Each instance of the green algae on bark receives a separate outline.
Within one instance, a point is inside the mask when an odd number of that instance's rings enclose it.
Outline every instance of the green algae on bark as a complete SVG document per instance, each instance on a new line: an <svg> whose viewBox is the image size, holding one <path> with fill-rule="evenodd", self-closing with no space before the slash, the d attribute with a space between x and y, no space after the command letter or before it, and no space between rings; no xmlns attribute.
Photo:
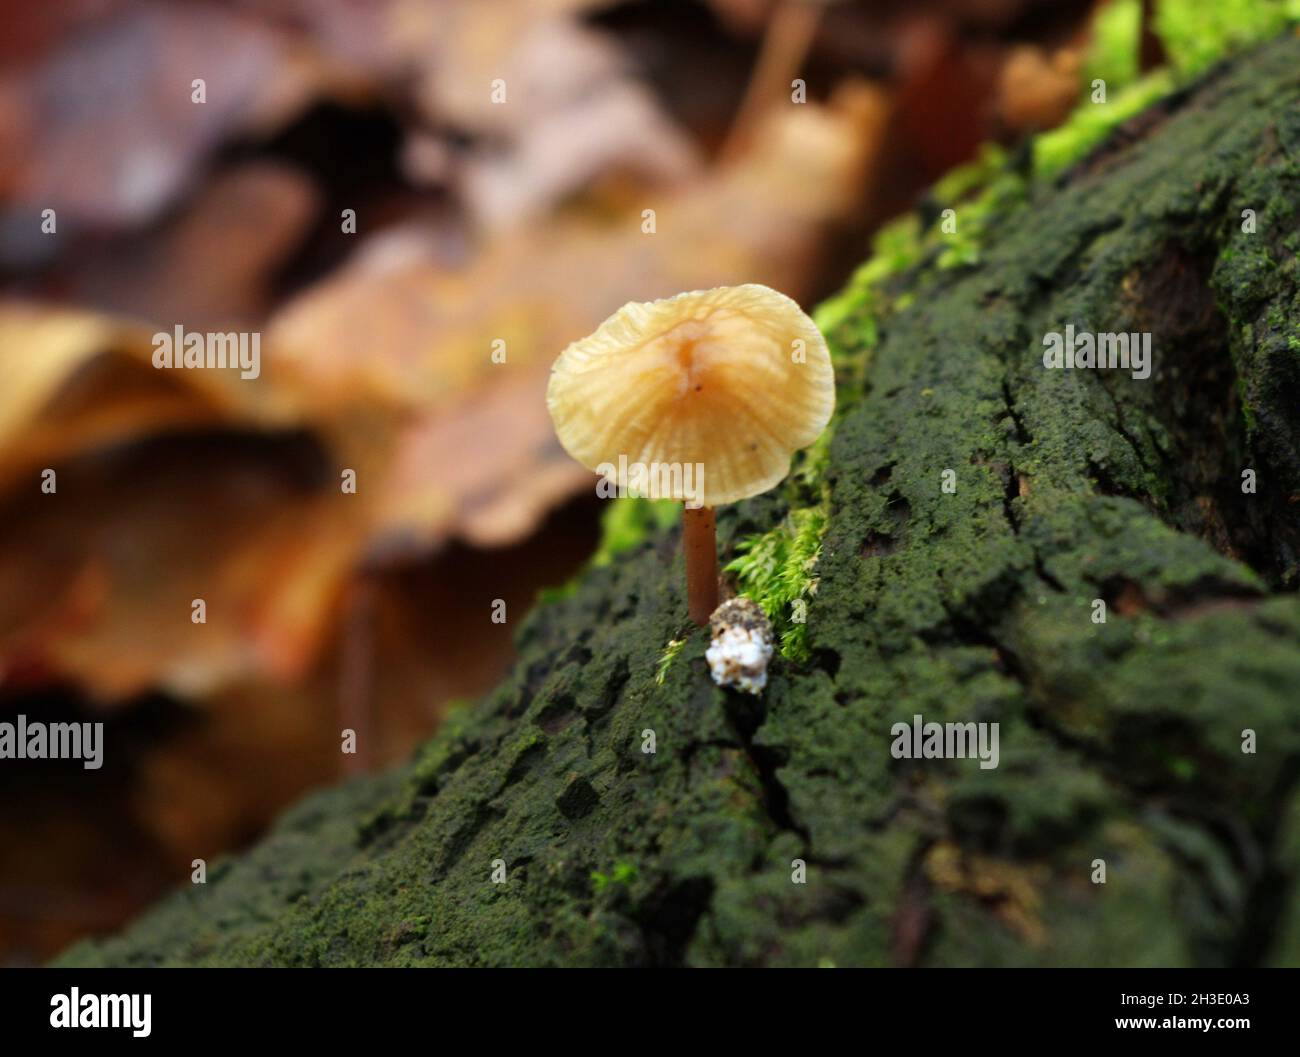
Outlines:
<svg viewBox="0 0 1300 1057"><path fill-rule="evenodd" d="M120 937L74 947L62 964L513 965L1140 965L1300 964L1300 597L1296 596L1300 475L1300 363L1288 341L1300 324L1295 249L1300 183L1300 38L1265 46L1157 105L1051 181L1032 181L986 226L977 262L946 269L906 248L886 283L853 284L826 315L842 378L842 411L807 492L799 482L719 512L723 554L824 498L825 526L805 628L806 661L775 660L760 700L715 688L704 663L706 632L693 632L657 680L665 645L684 631L676 530L653 532L531 615L518 635L520 661L495 693L453 717L405 770L316 796L289 814L258 849L214 867L206 884L172 896ZM1044 370L1041 337L1071 322L1083 331L1152 332L1156 369L1145 383L1120 373ZM890 727L919 714L927 720L1000 723L1001 765L892 759ZM1240 489L1245 468L1256 470L1257 492Z"/></svg>

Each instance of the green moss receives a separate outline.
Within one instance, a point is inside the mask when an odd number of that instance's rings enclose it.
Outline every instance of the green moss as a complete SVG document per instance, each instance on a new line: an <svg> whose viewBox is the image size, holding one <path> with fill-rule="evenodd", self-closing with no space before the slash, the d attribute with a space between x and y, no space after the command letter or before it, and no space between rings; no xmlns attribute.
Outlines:
<svg viewBox="0 0 1300 1057"><path fill-rule="evenodd" d="M981 244L986 240L993 225L1013 208L1024 201L1028 192L1028 182L1017 172L1006 165L1006 160L998 152L986 151L983 168L1001 162L1004 169L990 173L988 180L969 201L952 200L957 228L952 232L944 232L941 224L934 235L941 247L936 263L940 271L979 264Z"/></svg>
<svg viewBox="0 0 1300 1057"><path fill-rule="evenodd" d="M1065 123L1033 140L1033 171L1037 180L1049 179L1083 157L1117 127L1168 94L1186 76L1241 47L1273 36L1288 20L1300 18L1300 0L1234 0L1226 4L1206 4L1199 0L1163 0L1156 27L1173 58L1173 69L1161 69L1139 79L1137 68L1142 6L1138 0L1115 0L1099 9L1085 65L1084 99ZM923 232L916 214L904 216L882 228L873 242L872 254L851 278L844 291L820 305L813 316L828 336L848 321L865 334L858 350L874 347L883 315L906 307L915 292L902 305L883 294L887 284L932 255L940 271L978 264L980 247L992 225L1026 197L1027 184L996 145L988 144L975 161L956 168L935 185L931 197L939 207L956 209L956 231L944 232L940 223ZM1096 77L1106 81L1107 102L1091 103L1091 83Z"/></svg>
<svg viewBox="0 0 1300 1057"><path fill-rule="evenodd" d="M657 685L663 685L673 662L686 643L686 639L671 639L656 664L656 672L655 681Z"/></svg>
<svg viewBox="0 0 1300 1057"><path fill-rule="evenodd" d="M737 546L738 556L724 567L737 578L740 593L760 605L773 623L782 654L791 660L806 661L809 656L807 644L807 608L817 589L816 569L826 520L825 512L817 506L792 510L780 525L766 533L744 539Z"/></svg>
<svg viewBox="0 0 1300 1057"><path fill-rule="evenodd" d="M1300 0L1160 0L1157 9L1155 27L1177 71L1184 77L1195 75L1233 51L1277 35L1288 22L1300 19Z"/></svg>
<svg viewBox="0 0 1300 1057"><path fill-rule="evenodd" d="M1170 92L1179 83L1240 48L1274 37L1289 21L1300 19L1300 0L1160 0L1154 26L1170 57L1171 66L1138 79L1137 59L1141 13L1139 0L1115 0L1100 9L1093 28L1093 41L1085 61L1085 99L1061 127L1038 136L1034 143L1035 176L1050 178L1078 160L1107 136L1112 130ZM1096 77L1106 81L1107 102L1091 103L1091 83Z"/></svg>
<svg viewBox="0 0 1300 1057"><path fill-rule="evenodd" d="M974 197L985 189L1005 171L1007 164L1007 153L997 144L989 143L982 146L976 159L953 169L936 183L932 190L932 196L937 202L947 205L955 204Z"/></svg>
<svg viewBox="0 0 1300 1057"><path fill-rule="evenodd" d="M834 335L848 324L854 328L853 346L861 348L874 342L872 333L878 325L878 317L889 305L883 290L888 281L904 274L921 259L922 248L919 218L910 213L882 227L873 238L872 252L867 261L854 272L843 292L828 299L814 310L813 319L830 341L832 356L838 367L863 367L860 361L847 362L843 355L844 344L834 341Z"/></svg>
<svg viewBox="0 0 1300 1057"><path fill-rule="evenodd" d="M637 875L637 869L634 864L627 862L617 862L608 875L599 871L593 871L591 877L595 890L599 893L611 885L626 885L635 879Z"/></svg>
<svg viewBox="0 0 1300 1057"><path fill-rule="evenodd" d="M601 518L601 539L590 563L596 567L607 565L617 556L641 544L650 536L677 523L681 518L682 503L671 500L616 498L610 501Z"/></svg>
<svg viewBox="0 0 1300 1057"><path fill-rule="evenodd" d="M1169 93L1175 85L1174 77L1169 69L1160 69L1115 92L1107 91L1107 102L1096 104L1085 102L1060 127L1037 136L1033 144L1035 176L1040 179L1050 178L1078 160L1099 143L1115 128Z"/></svg>
<svg viewBox="0 0 1300 1057"><path fill-rule="evenodd" d="M1096 11L1091 30L1092 36L1083 66L1083 89L1086 103L1090 95L1092 82L1098 79L1105 81L1108 92L1123 89L1137 80L1139 73L1139 58L1142 0L1111 0Z"/></svg>

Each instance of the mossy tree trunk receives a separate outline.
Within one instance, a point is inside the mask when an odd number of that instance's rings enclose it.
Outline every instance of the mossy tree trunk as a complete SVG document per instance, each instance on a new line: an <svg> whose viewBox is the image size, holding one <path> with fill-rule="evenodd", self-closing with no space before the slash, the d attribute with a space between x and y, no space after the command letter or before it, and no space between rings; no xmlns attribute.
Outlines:
<svg viewBox="0 0 1300 1057"><path fill-rule="evenodd" d="M887 289L894 308L880 320L850 295L830 337L847 377L823 479L829 497L802 662L779 660L760 701L714 688L703 659L706 632L687 625L676 533L660 533L529 617L514 674L481 704L453 715L407 770L324 793L291 812L261 846L166 902L118 939L73 949L66 964L1185 964L1300 963L1300 566L1300 40L1290 36L1220 69L1126 125L1089 157L987 222L975 262L940 268L931 253ZM1080 332L1150 332L1154 371L1145 381L1118 370L1045 370L1042 336L1070 324ZM892 725L924 720L998 722L1000 762L893 759ZM806 498L796 485L720 512L724 560L744 536L770 530ZM688 633L686 645L656 682L666 642Z"/></svg>

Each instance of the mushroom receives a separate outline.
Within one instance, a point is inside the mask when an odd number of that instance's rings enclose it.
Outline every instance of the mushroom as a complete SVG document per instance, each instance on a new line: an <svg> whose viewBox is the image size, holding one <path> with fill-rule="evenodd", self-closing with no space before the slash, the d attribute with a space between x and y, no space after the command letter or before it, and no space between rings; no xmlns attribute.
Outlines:
<svg viewBox="0 0 1300 1057"><path fill-rule="evenodd" d="M589 336L568 346L552 366L547 403L559 441L572 457L616 486L619 494L684 501L683 546L686 560L688 611L695 624L705 625L718 602L715 507L768 491L788 474L792 453L813 443L826 427L835 405L834 373L824 338L813 322L791 298L757 283L685 293L649 303L627 303Z"/></svg>

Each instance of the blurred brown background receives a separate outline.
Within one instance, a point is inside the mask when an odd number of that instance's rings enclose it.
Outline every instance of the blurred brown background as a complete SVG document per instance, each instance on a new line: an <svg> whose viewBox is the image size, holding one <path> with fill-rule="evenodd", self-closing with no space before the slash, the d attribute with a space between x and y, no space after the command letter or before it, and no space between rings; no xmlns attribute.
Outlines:
<svg viewBox="0 0 1300 1057"><path fill-rule="evenodd" d="M539 590L573 576L596 544L599 510L589 477L556 446L543 399L552 358L625 302L735 282L762 281L810 304L836 289L866 254L871 230L990 137L1008 143L1059 121L1080 96L1078 57L1092 3L1063 0L915 0L869 3L756 0L251 0L227 3L66 0L3 6L0 57L0 720L104 721L106 762L0 761L0 965L37 963L83 933L111 930L163 890L188 880L191 862L245 845L306 788L403 759L453 702L481 694L511 661L511 637ZM262 375L153 369L151 335L174 329L260 333ZM341 728L359 731L358 755L340 753ZM193 599L206 600L207 624L190 622ZM506 600L508 622L491 622L493 599ZM57 493L40 490L44 469L57 471ZM344 470L356 471L356 494L340 489Z"/></svg>

